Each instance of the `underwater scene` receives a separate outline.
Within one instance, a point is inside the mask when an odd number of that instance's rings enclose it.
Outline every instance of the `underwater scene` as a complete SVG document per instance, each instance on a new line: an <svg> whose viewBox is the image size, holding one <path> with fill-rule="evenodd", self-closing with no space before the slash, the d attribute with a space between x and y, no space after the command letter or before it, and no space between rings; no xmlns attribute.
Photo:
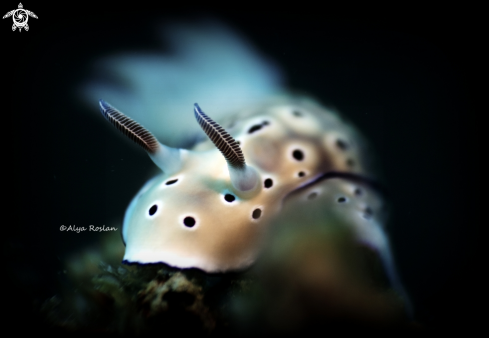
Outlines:
<svg viewBox="0 0 489 338"><path fill-rule="evenodd" d="M480 200L472 197L472 177L463 175L480 161L464 143L472 137L467 75L464 62L455 50L463 47L460 37L450 36L456 29L440 17L437 30L421 15L415 26L412 20L342 16L307 10L260 11L249 8L233 11L220 8L176 9L163 5L139 8L82 3L77 12L66 12L53 5L11 3L13 17L4 18L1 35L4 45L9 46L4 81L7 125L12 127L5 167L14 164L13 177L8 176L16 198L4 210L16 216L5 224L7 232L4 243L7 285L7 313L4 326L22 334L122 336L187 335L200 336L322 335L469 332L477 326L476 301L478 223L474 214L480 210ZM24 8L35 16L18 19Z"/></svg>

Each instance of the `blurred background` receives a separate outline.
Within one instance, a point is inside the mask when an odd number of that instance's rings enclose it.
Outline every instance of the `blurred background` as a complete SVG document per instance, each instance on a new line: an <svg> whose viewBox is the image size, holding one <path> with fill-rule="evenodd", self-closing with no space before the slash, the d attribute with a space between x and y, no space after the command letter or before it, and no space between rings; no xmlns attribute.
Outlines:
<svg viewBox="0 0 489 338"><path fill-rule="evenodd" d="M41 302L57 293L64 281L63 262L69 255L98 241L101 235L93 232L60 232L60 225L121 225L125 209L134 194L152 174L153 164L145 153L114 133L98 112L97 101L90 106L79 97L79 86L92 78L94 62L102 57L132 51L153 53L164 51L157 28L162 22L173 20L194 20L204 16L217 19L239 32L263 55L274 61L283 71L286 88L304 92L337 109L364 133L376 151L393 208L388 231L398 269L415 309L415 318L422 324L435 329L468 329L477 324L476 302L480 277L477 218L481 203L475 193L475 169L481 165L481 156L476 155L474 107L469 89L471 44L466 38L472 30L449 16L426 10L387 9L391 15L381 15L373 8L355 13L309 8L279 8L269 12L244 6L235 10L212 8L175 9L167 5L133 4L129 7L81 3L70 8L33 2L22 4L37 15L38 19L29 18L29 32L11 32L12 19L4 19L0 28L2 47L2 91L4 131L3 166L10 173L3 176L9 187L4 192L7 202L3 212L9 216L3 225L7 232L3 245L10 313L13 320L6 324L22 329L35 326L37 319L32 312L32 302ZM18 3L2 4L4 13L16 8Z"/></svg>

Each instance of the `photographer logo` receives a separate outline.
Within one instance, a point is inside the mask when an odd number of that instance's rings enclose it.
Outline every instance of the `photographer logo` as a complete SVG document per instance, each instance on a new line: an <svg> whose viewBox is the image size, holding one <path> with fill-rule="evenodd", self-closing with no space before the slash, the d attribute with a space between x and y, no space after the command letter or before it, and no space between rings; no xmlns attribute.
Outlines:
<svg viewBox="0 0 489 338"><path fill-rule="evenodd" d="M38 17L32 12L25 9L23 9L23 5L19 2L18 8L8 12L8 13L3 16L3 19L7 18L11 16L12 16L13 20L12 31L14 31L18 28L20 33L23 27L27 32L29 29L29 27L27 23L28 22L28 18L29 16L37 19Z"/></svg>

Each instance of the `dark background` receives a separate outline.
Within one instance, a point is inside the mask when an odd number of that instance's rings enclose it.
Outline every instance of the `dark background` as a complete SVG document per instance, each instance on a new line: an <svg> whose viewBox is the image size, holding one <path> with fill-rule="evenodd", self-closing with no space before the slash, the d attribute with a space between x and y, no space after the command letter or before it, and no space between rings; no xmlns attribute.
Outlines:
<svg viewBox="0 0 489 338"><path fill-rule="evenodd" d="M2 225L6 232L3 243L10 312L13 320L6 324L20 330L38 326L30 311L32 300L42 301L58 292L63 260L67 253L80 249L97 239L98 233L59 232L60 225L108 225L122 221L124 211L131 198L149 177L152 163L144 153L110 131L110 127L96 112L98 103L88 106L79 100L74 88L89 78L92 62L101 56L133 50L154 51L160 48L155 23L180 17L190 20L204 14L213 16L241 32L264 54L281 65L291 89L301 90L338 109L360 129L372 143L380 160L385 183L390 190L393 213L388 227L398 268L415 308L415 318L428 328L469 330L478 324L478 308L481 280L478 245L478 213L482 205L477 193L479 184L477 170L482 164L478 150L476 108L472 100L474 46L471 38L475 30L467 13L458 8L440 13L437 9L375 8L342 11L307 8L278 8L274 11L255 10L238 3L235 11L213 8L186 10L140 3L126 8L83 3L72 7L24 2L24 8L33 11L40 19L29 18L29 32L11 32L12 18L1 20L3 157L4 196L8 202L3 211L8 217ZM1 4L4 14L18 6L16 2Z"/></svg>

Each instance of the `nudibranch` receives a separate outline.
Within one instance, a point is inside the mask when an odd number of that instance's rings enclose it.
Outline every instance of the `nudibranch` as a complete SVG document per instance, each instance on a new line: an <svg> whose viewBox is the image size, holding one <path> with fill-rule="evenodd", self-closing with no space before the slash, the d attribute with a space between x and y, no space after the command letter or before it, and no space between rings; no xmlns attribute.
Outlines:
<svg viewBox="0 0 489 338"><path fill-rule="evenodd" d="M364 156L364 143L359 133L335 113L310 100L282 98L239 112L220 125L207 116L196 103L193 111L197 122L208 137L190 149L177 149L163 145L145 128L104 101L99 102L101 111L106 119L145 150L162 172L144 185L131 202L125 214L122 233L126 248L123 262L128 263L163 263L180 268L198 268L207 272L222 272L246 268L256 260L268 229L284 206L284 199L289 203L298 203L322 195L329 198L323 209L343 213L345 217L350 217L360 239L382 251L383 232L371 210L380 204L378 196L371 197L363 191L351 186L347 177L369 177L372 173ZM347 203L355 198L364 200L359 204ZM362 228L361 222L368 220L371 224ZM354 213L346 205L354 205ZM365 203L372 199L371 206Z"/></svg>

